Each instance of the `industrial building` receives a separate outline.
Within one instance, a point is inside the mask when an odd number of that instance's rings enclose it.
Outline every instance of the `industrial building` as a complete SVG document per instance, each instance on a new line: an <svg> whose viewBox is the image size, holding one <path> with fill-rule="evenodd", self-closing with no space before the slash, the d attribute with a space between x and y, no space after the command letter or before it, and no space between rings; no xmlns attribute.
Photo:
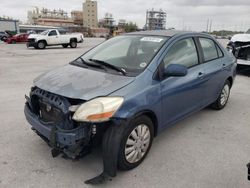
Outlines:
<svg viewBox="0 0 250 188"><path fill-rule="evenodd" d="M77 25L82 26L83 24L83 11L75 10L73 11L71 11L71 17L75 25Z"/></svg>
<svg viewBox="0 0 250 188"><path fill-rule="evenodd" d="M72 26L74 25L74 21L70 18L68 17L67 12L61 9L57 10L50 10L46 8L42 8L40 11L38 7L35 7L32 11L28 11L28 23L33 25L37 25L54 26L58 27L63 26Z"/></svg>
<svg viewBox="0 0 250 188"><path fill-rule="evenodd" d="M153 9L149 10L147 10L146 15L146 20L145 29L148 30L161 30L165 29L166 25L166 16L167 16L166 12L165 12L161 9L158 11L156 11Z"/></svg>
<svg viewBox="0 0 250 188"><path fill-rule="evenodd" d="M96 28L98 27L97 10L97 1L87 0L85 0L87 1L83 3L83 26L85 27Z"/></svg>
<svg viewBox="0 0 250 188"><path fill-rule="evenodd" d="M115 20L114 19L112 14L110 13L106 13L104 17L104 18L99 20L99 25L98 23L99 27L104 28L110 28L114 27Z"/></svg>
<svg viewBox="0 0 250 188"><path fill-rule="evenodd" d="M2 18L0 18L0 31L9 31L15 33L19 33L19 21L17 20Z"/></svg>

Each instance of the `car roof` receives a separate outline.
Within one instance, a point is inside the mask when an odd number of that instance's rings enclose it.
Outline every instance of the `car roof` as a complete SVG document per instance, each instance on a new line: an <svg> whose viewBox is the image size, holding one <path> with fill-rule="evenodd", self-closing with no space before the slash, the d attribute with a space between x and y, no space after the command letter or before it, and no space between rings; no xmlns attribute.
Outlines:
<svg viewBox="0 0 250 188"><path fill-rule="evenodd" d="M160 36L164 36L171 37L175 35L186 34L197 34L197 32L184 31L174 30L148 30L146 31L142 31L136 32L126 33L126 35L147 35Z"/></svg>

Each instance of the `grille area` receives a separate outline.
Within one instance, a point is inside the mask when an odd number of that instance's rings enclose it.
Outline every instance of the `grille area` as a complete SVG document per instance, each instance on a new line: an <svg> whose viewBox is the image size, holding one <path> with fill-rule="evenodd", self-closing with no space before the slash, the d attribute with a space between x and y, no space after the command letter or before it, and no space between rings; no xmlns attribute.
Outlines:
<svg viewBox="0 0 250 188"><path fill-rule="evenodd" d="M32 89L30 94L31 104L31 108L33 112L37 115L42 122L53 124L59 128L61 129L68 130L75 128L76 126L72 119L71 118L72 114L68 110L70 105L71 105L67 99L63 97L43 90L39 88L36 88Z"/></svg>
<svg viewBox="0 0 250 188"><path fill-rule="evenodd" d="M56 123L57 123L57 124L62 122L63 120L63 114L60 109L57 108L41 100L39 100L40 114L39 112L40 119L44 121L45 122L50 123L48 122Z"/></svg>
<svg viewBox="0 0 250 188"><path fill-rule="evenodd" d="M34 38L30 38L29 40L28 38L28 42L35 42L35 39Z"/></svg>

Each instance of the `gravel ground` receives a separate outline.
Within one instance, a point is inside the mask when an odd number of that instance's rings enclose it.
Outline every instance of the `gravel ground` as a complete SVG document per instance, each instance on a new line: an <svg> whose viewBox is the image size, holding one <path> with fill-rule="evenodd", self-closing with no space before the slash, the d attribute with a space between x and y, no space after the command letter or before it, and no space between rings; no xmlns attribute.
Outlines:
<svg viewBox="0 0 250 188"><path fill-rule="evenodd" d="M224 187L229 188L248 188L250 184L247 180L247 170L246 165L250 160L250 78L246 75L238 75L232 90L229 102L225 109L221 111L215 111L208 108L201 111L169 128L155 139L149 155L139 167L129 172L119 172L117 177L110 182L105 183L102 187L145 187L198 188ZM36 135L30 130L30 126L26 121L23 113L24 101L24 95L28 93L34 78L47 70L66 64L96 44L100 43L103 39L88 39L76 49L64 49L60 47L53 47L43 50L26 49L25 44L8 45L0 43L0 120L1 124L0 137L0 187L51 187L91 187L84 184L84 180L91 178L102 171L101 152L100 148L95 149L91 154L76 162L59 157L51 158L50 148Z"/></svg>

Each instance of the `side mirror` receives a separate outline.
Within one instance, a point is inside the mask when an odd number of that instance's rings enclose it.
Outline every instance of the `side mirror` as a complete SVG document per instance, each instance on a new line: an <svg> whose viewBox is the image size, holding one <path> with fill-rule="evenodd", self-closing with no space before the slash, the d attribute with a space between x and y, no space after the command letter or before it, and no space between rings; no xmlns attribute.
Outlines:
<svg viewBox="0 0 250 188"><path fill-rule="evenodd" d="M172 76L177 77L186 76L187 74L188 69L187 68L186 66L178 64L172 64L168 65L166 68L165 66L164 72L164 76Z"/></svg>

